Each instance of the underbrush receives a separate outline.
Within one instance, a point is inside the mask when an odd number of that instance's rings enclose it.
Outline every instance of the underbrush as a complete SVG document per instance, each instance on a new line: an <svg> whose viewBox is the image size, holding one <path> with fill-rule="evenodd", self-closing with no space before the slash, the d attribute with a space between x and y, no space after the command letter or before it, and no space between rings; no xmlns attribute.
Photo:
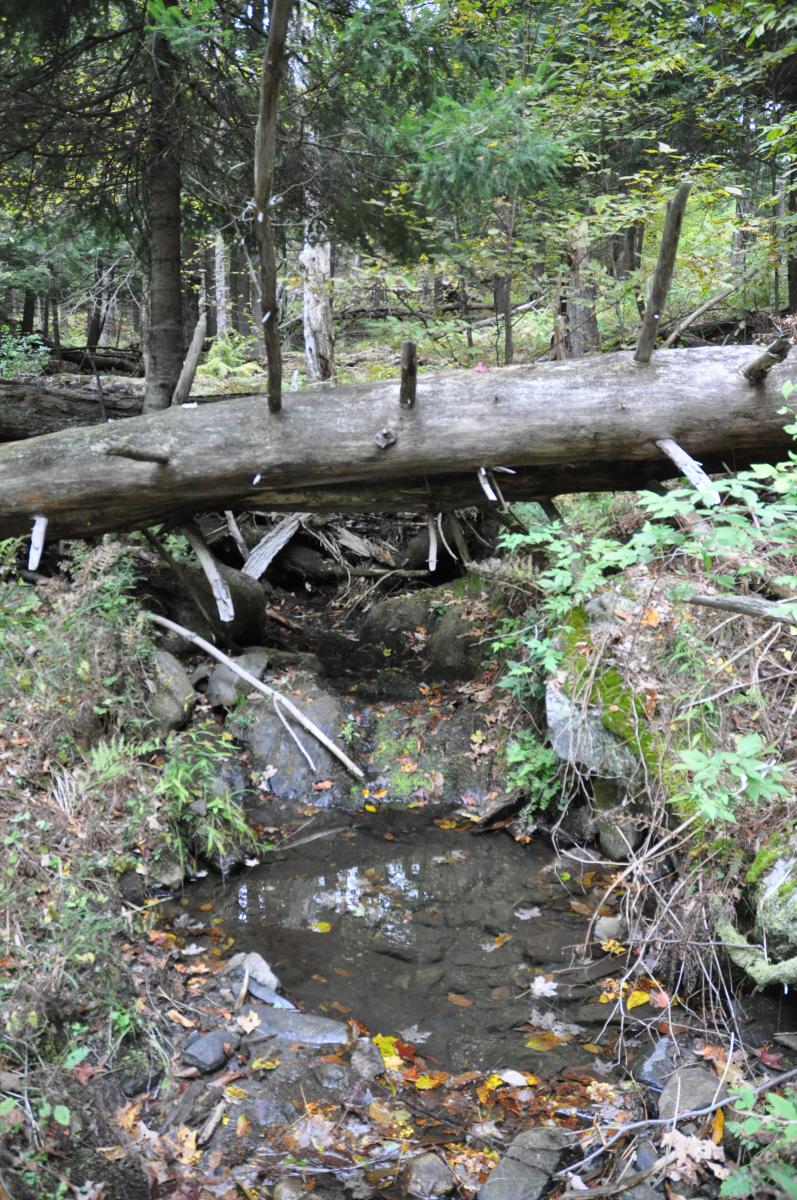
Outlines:
<svg viewBox="0 0 797 1200"><path fill-rule="evenodd" d="M0 740L0 968L0 1130L21 1196L61 1195L59 1155L69 1141L79 1142L90 1100L82 1085L118 1070L137 1044L150 1064L168 1058L168 1048L146 994L135 957L145 950L152 919L142 883L133 907L120 896L120 878L144 874L165 855L180 863L176 881L197 853L218 857L255 839L236 800L211 784L223 750L217 737L192 732L163 739L148 716L146 679L152 668L150 625L136 601L136 547L110 540L92 549L73 548L62 574L31 586L13 569L20 546L13 542L0 544L0 691L4 698Z"/></svg>

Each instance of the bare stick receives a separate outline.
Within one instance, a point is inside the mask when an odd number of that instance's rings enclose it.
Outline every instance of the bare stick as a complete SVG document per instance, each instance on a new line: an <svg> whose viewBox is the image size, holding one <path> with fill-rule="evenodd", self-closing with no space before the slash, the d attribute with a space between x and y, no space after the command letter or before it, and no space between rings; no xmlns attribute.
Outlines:
<svg viewBox="0 0 797 1200"><path fill-rule="evenodd" d="M352 760L286 697L268 685L264 684L205 639L173 621L154 613L146 613L149 620L181 636L226 666L254 689L272 698L276 697L300 725L310 733L357 778L364 779L364 773Z"/></svg>
<svg viewBox="0 0 797 1200"><path fill-rule="evenodd" d="M220 620L225 623L232 621L235 615L234 604L227 584L212 553L206 544L199 528L195 523L191 522L182 526L180 531L192 547L202 570L208 580L217 608Z"/></svg>
<svg viewBox="0 0 797 1200"><path fill-rule="evenodd" d="M185 357L177 384L172 397L171 405L181 405L188 400L194 378L202 353L207 330L207 316L204 310L200 315L195 327L190 345Z"/></svg>
<svg viewBox="0 0 797 1200"><path fill-rule="evenodd" d="M404 341L402 348L400 387L399 402L401 407L409 409L413 407L416 399L417 379L417 345L412 341Z"/></svg>
<svg viewBox="0 0 797 1200"><path fill-rule="evenodd" d="M784 361L789 353L792 343L789 337L783 336L778 338L767 346L765 351L746 367L742 368L741 373L751 384L756 385L762 382L772 367Z"/></svg>
<svg viewBox="0 0 797 1200"><path fill-rule="evenodd" d="M719 504L721 499L720 494L713 485L709 477L698 462L689 455L680 445L670 438L664 438L656 441L656 446L673 462L692 485L703 497L709 504Z"/></svg>
<svg viewBox="0 0 797 1200"><path fill-rule="evenodd" d="M686 329L705 312L723 300L758 274L758 268L750 268L741 275L737 281L727 286L707 300L687 316L678 322L673 330L662 344L664 349L669 348Z"/></svg>
<svg viewBox="0 0 797 1200"><path fill-rule="evenodd" d="M647 364L651 359L664 306L672 277L686 204L692 184L685 180L679 187L675 195L668 203L657 265L654 274L634 358L638 364Z"/></svg>
<svg viewBox="0 0 797 1200"><path fill-rule="evenodd" d="M257 580L263 575L274 558L293 537L299 528L301 523L309 514L303 513L294 513L285 517L267 534L260 540L250 553L243 569L244 573Z"/></svg>
<svg viewBox="0 0 797 1200"><path fill-rule="evenodd" d="M745 596L695 594L687 598L687 603L709 608L718 609L756 618L762 618L790 625L797 625L797 599L787 603L783 601L771 602L759 597Z"/></svg>
<svg viewBox="0 0 797 1200"><path fill-rule="evenodd" d="M246 562L250 553L239 527L231 510L225 510L224 515L229 533L237 548L244 562Z"/></svg>

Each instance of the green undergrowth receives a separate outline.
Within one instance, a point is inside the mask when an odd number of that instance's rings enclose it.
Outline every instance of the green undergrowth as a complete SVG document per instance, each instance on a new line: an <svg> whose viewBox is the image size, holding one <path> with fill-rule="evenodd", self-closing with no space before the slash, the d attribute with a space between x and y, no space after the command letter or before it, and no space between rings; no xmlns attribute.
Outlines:
<svg viewBox="0 0 797 1200"><path fill-rule="evenodd" d="M150 908L125 904L119 890L121 876L133 872L148 878L165 856L184 865L199 855L217 860L255 842L237 798L217 785L219 768L230 752L221 735L192 730L163 739L149 717L147 679L152 670L151 626L137 604L136 544L108 540L90 550L74 546L59 574L31 585L14 569L21 549L17 542L0 543L0 691L4 697L0 741L0 1070L19 1083L0 1107L0 1133L16 1145L26 1179L41 1180L45 1196L57 1192L45 1151L79 1124L71 1096L75 1070L110 1070L140 1042L149 1058L159 1055L160 1035L144 1012L125 957L145 945L151 922Z"/></svg>

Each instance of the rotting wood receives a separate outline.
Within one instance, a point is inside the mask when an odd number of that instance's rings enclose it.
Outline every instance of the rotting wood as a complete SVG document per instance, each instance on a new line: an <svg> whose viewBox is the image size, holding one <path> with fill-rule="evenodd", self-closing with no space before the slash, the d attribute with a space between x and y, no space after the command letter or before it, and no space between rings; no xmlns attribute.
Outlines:
<svg viewBox="0 0 797 1200"><path fill-rule="evenodd" d="M311 734L358 779L364 779L363 772L333 741L290 700L275 689L262 682L201 636L168 618L150 612L146 614L149 620L177 634L223 664L253 688L281 704L302 727Z"/></svg>
<svg viewBox="0 0 797 1200"><path fill-rule="evenodd" d="M303 513L294 513L286 517L264 536L250 552L243 569L244 573L256 580L262 576L278 553L283 549L296 533L300 527L301 521L309 514Z"/></svg>
<svg viewBox="0 0 797 1200"><path fill-rule="evenodd" d="M230 623L236 615L230 590L211 551L205 541L201 531L194 521L181 526L180 531L189 543L208 582L215 602L220 620L224 623Z"/></svg>
<svg viewBox="0 0 797 1200"><path fill-rule="evenodd" d="M648 364L651 359L673 272L685 209L691 186L690 181L684 181L668 204L657 264L652 282L634 358L638 364Z"/></svg>
<svg viewBox="0 0 797 1200"><path fill-rule="evenodd" d="M748 596L695 594L686 598L687 603L756 618L762 618L792 626L797 626L797 599L786 601L782 600L774 602L761 597Z"/></svg>
<svg viewBox="0 0 797 1200"><path fill-rule="evenodd" d="M762 353L746 366L742 368L741 373L750 384L757 385L762 382L773 367L785 360L793 344L791 338L783 336L770 343Z"/></svg>
<svg viewBox="0 0 797 1200"><path fill-rule="evenodd" d="M396 402L395 380L289 395L279 422L271 421L260 396L195 407L186 405L108 425L76 428L0 447L0 537L29 533L35 515L48 516L51 536L88 536L169 521L180 523L196 512L237 508L273 511L439 511L485 501L477 478L478 467L511 465L517 472L500 476L505 500L545 498L572 491L615 490L678 474L655 442L669 436L710 471L784 457L793 440L784 430L781 386L791 375L789 361L774 365L757 389L754 407L741 368L750 360L748 347L670 351L640 371L627 351L578 361L480 371L464 370L419 377L416 408L404 411Z"/></svg>
<svg viewBox="0 0 797 1200"><path fill-rule="evenodd" d="M417 385L417 347L415 342L407 340L403 343L402 352L399 403L404 408L409 409L415 406Z"/></svg>

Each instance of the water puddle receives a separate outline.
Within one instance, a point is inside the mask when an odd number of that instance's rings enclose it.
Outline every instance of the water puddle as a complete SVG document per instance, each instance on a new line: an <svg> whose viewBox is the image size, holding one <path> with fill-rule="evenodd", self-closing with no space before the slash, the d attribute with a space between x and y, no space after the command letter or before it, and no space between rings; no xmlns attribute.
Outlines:
<svg viewBox="0 0 797 1200"><path fill-rule="evenodd" d="M402 1036L451 1069L517 1067L545 1074L591 1058L580 1045L596 1040L598 1029L575 1034L556 1025L539 1048L526 1046L536 1016L573 1022L565 1002L597 998L600 987L576 952L585 934L584 898L588 890L604 886L594 871L582 877L572 865L561 873L555 853L541 842L523 847L504 834L484 835L454 828L447 817L434 823L429 812L397 811L347 818L329 812L320 816L310 840L271 854L262 865L227 883L205 879L184 900L196 918L207 923L208 905L239 951L257 950L275 969L288 996L309 1011L362 1022L370 1031ZM612 968L592 963L593 972L605 974Z"/></svg>

